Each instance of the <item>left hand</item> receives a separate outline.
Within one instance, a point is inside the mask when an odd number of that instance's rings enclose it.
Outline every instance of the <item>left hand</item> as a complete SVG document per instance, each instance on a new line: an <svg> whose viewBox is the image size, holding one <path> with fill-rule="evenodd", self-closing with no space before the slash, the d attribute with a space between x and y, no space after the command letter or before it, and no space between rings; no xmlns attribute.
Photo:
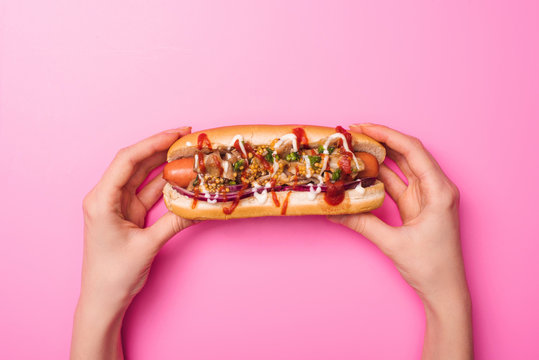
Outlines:
<svg viewBox="0 0 539 360"><path fill-rule="evenodd" d="M147 279L154 258L163 245L175 234L194 223L168 212L155 222L152 226L145 228L145 218L148 211L160 198L166 181L159 174L138 192L137 190L151 171L166 161L167 149L180 137L191 132L188 126L157 134L134 145L120 150L97 185L83 199L84 227L84 244L81 291L74 318L71 351L71 359L122 359L121 328L124 315L132 299L143 287Z"/></svg>
<svg viewBox="0 0 539 360"><path fill-rule="evenodd" d="M148 228L144 228L147 212L160 199L165 181L159 174L139 191L137 189L152 170L165 162L168 148L180 137L191 132L189 126L157 134L138 143L120 150L99 182L86 196L83 201L84 225L84 248L81 293L83 299L95 299L100 302L107 302L126 307L131 300L144 286L154 257L164 244L176 233L191 225L192 221L181 218L169 211Z"/></svg>

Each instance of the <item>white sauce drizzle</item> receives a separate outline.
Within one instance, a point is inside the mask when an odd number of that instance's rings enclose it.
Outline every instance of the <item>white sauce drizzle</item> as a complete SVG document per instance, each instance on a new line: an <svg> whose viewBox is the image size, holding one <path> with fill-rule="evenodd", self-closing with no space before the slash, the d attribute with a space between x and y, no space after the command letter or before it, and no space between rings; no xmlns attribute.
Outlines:
<svg viewBox="0 0 539 360"><path fill-rule="evenodd" d="M308 155L303 155L304 161L305 161L306 169L306 176L307 178L311 178L312 176L312 174L310 162Z"/></svg>
<svg viewBox="0 0 539 360"><path fill-rule="evenodd" d="M188 141L186 142L186 146L192 146L192 143Z"/></svg>
<svg viewBox="0 0 539 360"><path fill-rule="evenodd" d="M309 184L309 190L308 199L312 201L316 198L317 194L318 194L321 192L321 188L318 184L316 187L316 189L313 184Z"/></svg>
<svg viewBox="0 0 539 360"><path fill-rule="evenodd" d="M340 133L336 133L329 136L323 146L325 155L323 161L321 172L322 173L326 170L329 159L329 155L328 146L331 141L337 138L342 139L345 150L351 153L357 168L359 168L359 164L354 154L350 149L344 135ZM270 181L266 183L262 192L260 193L257 191L263 186L253 181L254 192L252 193L259 203L266 203L268 196L268 190L271 186ZM298 147L297 138L295 134L291 133L283 136L275 143L272 155L275 160L276 150L283 145L285 141L293 141L293 150L297 153ZM199 173L198 175L200 182L200 188L208 202L212 204L216 203L219 194L215 193L213 200L211 195L204 185L203 177ZM306 175L308 178L315 177L322 183L324 178L317 174L312 174L309 157L304 155L306 167ZM309 190L308 199L313 201L321 191L321 185L309 184ZM232 138L229 148L234 146L235 141L238 140L242 153L247 156L243 141L242 135L237 135ZM363 195L366 190L359 183L354 190ZM278 162L274 160L273 165L273 170L272 177L276 173L279 168ZM198 168L198 159L199 155L196 153L194 158L196 171ZM225 160L223 167L224 172L228 171L229 163ZM192 146L191 142L186 142L186 146ZM227 154L227 159L231 158L231 154Z"/></svg>
<svg viewBox="0 0 539 360"><path fill-rule="evenodd" d="M274 144L274 148L273 155L275 157L277 148L280 148L285 141L293 141L292 145L295 152L299 151L298 150L297 138L295 134L291 133L290 133L283 136Z"/></svg>
<svg viewBox="0 0 539 360"><path fill-rule="evenodd" d="M211 194L207 193L205 193L205 197L207 198L207 202L213 204L215 204L217 201L218 195L216 192L214 199L211 199Z"/></svg>
<svg viewBox="0 0 539 360"><path fill-rule="evenodd" d="M275 175L279 168L279 164L278 161L274 160L276 159L274 158L273 166L273 170L271 176L272 178Z"/></svg>
<svg viewBox="0 0 539 360"><path fill-rule="evenodd" d="M227 161L223 161L221 162L223 169L223 174L226 174L227 170L228 172L229 166L229 162Z"/></svg>
<svg viewBox="0 0 539 360"><path fill-rule="evenodd" d="M354 154L350 149L346 140L346 137L341 133L335 133L331 135L330 135L323 146L324 150L324 154L325 154L329 155L328 146L331 141L337 138L338 138L342 139L343 145L346 151L351 152L355 163L357 168L359 169L359 164Z"/></svg>
<svg viewBox="0 0 539 360"><path fill-rule="evenodd" d="M243 136L241 135L235 135L232 139L230 144L229 147L229 148L233 147L236 140L238 140L242 152L247 158L247 153L244 146L243 141L244 143Z"/></svg>
<svg viewBox="0 0 539 360"><path fill-rule="evenodd" d="M270 183L266 184L266 185L264 189L261 193L258 193L258 189L263 187L261 185L255 182L252 183L254 190L253 194L254 196L260 204L265 203L267 199L268 195L267 194L267 190L268 186L266 186Z"/></svg>
<svg viewBox="0 0 539 360"><path fill-rule="evenodd" d="M274 176L279 168L279 165L277 161L275 161L275 158L277 154L277 149L281 147L284 143L286 141L292 141L293 149L296 153L298 150L297 138L295 134L291 133L288 134L284 135L274 144L274 151L272 152L273 162L273 170L271 176Z"/></svg>
<svg viewBox="0 0 539 360"><path fill-rule="evenodd" d="M355 191L356 191L361 195L363 195L364 194L366 190L361 186L361 182L355 187Z"/></svg>

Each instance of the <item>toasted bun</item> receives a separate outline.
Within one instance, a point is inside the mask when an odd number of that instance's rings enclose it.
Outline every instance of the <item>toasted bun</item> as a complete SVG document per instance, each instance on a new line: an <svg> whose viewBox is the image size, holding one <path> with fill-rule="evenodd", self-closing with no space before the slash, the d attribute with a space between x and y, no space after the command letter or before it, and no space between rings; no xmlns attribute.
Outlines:
<svg viewBox="0 0 539 360"><path fill-rule="evenodd" d="M240 125L238 126L231 126L209 129L189 134L176 141L169 149L167 156L167 161L169 162L178 158L194 156L196 149L199 134L205 133L214 148L221 146L229 146L232 138L236 135L242 135L245 141L255 145L268 145L273 140L291 132L295 128L300 127L304 129L311 147L318 147L329 136L335 133L335 129L330 127L299 125ZM379 143L373 139L363 134L352 132L352 147L355 152L361 151L370 153L375 156L381 165L386 155L385 148Z"/></svg>
<svg viewBox="0 0 539 360"><path fill-rule="evenodd" d="M240 134L245 141L255 145L267 145L298 127L303 128L308 139L310 147L314 148L324 143L327 137L335 133L335 129L330 127L298 125L243 125L216 128L192 133L177 140L169 149L167 156L168 162L184 157L193 157L197 149L198 136L202 133L206 134L213 148L228 147L233 137ZM229 207L232 202L210 204L206 201L198 201L194 210L192 206L194 200L179 193L167 182L163 191L165 204L170 211L184 218L193 220L242 218L268 216L281 216L283 203L287 195L287 191L276 192L280 205L276 207L269 193L265 202L261 203L253 196L240 200L237 207L229 216L223 212L223 207ZM377 180L374 185L367 187L362 194L354 189L345 191L345 198L341 203L335 206L327 204L324 199L324 193L319 193L314 200L310 200L308 192L291 191L285 215L330 215L351 214L370 211L381 206L385 195L383 183ZM386 154L385 149L382 145L366 135L352 132L352 143L353 151L367 152L375 156L379 163L383 162Z"/></svg>
<svg viewBox="0 0 539 360"><path fill-rule="evenodd" d="M167 183L163 191L165 203L168 209L177 215L187 219L199 220L210 219L225 219L270 216L281 216L282 206L288 191L275 192L279 200L280 207L275 206L270 193L264 203L259 203L253 196L242 199L232 214L226 215L223 211L223 207L230 206L231 202L211 204L205 201L197 201L196 208L192 209L193 200L175 191L171 185ZM385 195L383 183L377 180L372 186L365 188L365 192L361 194L353 189L345 191L345 198L342 203L336 206L329 205L325 202L323 193L319 193L314 200L308 200L308 192L292 192L289 197L286 215L335 215L361 213L370 211L381 206Z"/></svg>

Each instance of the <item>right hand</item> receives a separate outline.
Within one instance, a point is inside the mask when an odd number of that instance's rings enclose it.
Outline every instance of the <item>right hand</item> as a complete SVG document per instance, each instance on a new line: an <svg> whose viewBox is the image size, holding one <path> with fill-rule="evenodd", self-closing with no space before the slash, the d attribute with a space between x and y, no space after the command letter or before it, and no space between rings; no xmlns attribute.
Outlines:
<svg viewBox="0 0 539 360"><path fill-rule="evenodd" d="M426 328L422 359L473 359L473 342L471 314L471 303L467 286L460 244L459 219L459 192L456 186L448 179L432 156L417 139L380 125L363 124L358 126L352 126L351 130L363 133L381 142L386 144L389 158L393 159L407 178L407 184L393 171L384 164L380 167L379 178L384 182L387 192L398 206L403 226L393 227L388 225L371 213L329 217L333 221L342 224L362 234L380 248L394 263L402 276L417 292L424 304L426 316Z"/></svg>
<svg viewBox="0 0 539 360"><path fill-rule="evenodd" d="M461 251L459 228L459 190L443 172L438 164L418 139L406 135L381 125L364 124L351 126L351 131L363 133L386 145L389 158L395 161L407 179L408 185L392 170L383 163L380 168L379 178L384 184L387 192L397 204L402 221L402 226L394 227L388 225L371 213L362 214L333 216L329 220L345 225L363 235L380 248L392 260L403 277L416 291L424 302L444 301L451 297L466 297L468 293Z"/></svg>

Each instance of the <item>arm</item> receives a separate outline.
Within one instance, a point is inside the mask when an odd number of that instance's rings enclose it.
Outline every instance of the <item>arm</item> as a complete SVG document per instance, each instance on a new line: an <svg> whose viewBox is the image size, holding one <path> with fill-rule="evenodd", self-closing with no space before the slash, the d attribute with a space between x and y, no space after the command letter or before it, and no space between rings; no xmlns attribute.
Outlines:
<svg viewBox="0 0 539 360"><path fill-rule="evenodd" d="M352 131L361 132L387 145L388 157L394 160L406 177L406 183L386 165L381 166L379 176L386 186L386 191L398 206L403 226L397 227L389 226L372 214L362 214L330 217L330 220L344 225L360 233L370 240L391 259L407 283L414 288L424 305L426 317L426 329L422 359L473 359L473 351L471 312L471 302L467 285L461 251L458 213L459 193L455 185L448 179L432 156L423 146L419 140L380 125L365 124L351 127Z"/></svg>
<svg viewBox="0 0 539 360"><path fill-rule="evenodd" d="M190 128L181 128L161 133L121 150L114 159L100 181L86 196L83 202L84 224L84 248L80 298L75 312L71 348L71 359L122 359L121 328L124 315L133 298L144 286L153 260L158 251L173 235L193 223L168 212L149 227L144 227L146 213L160 198L165 182L160 174L151 180L143 189L137 190L151 170L165 162L167 150L171 144L181 136L189 133Z"/></svg>

